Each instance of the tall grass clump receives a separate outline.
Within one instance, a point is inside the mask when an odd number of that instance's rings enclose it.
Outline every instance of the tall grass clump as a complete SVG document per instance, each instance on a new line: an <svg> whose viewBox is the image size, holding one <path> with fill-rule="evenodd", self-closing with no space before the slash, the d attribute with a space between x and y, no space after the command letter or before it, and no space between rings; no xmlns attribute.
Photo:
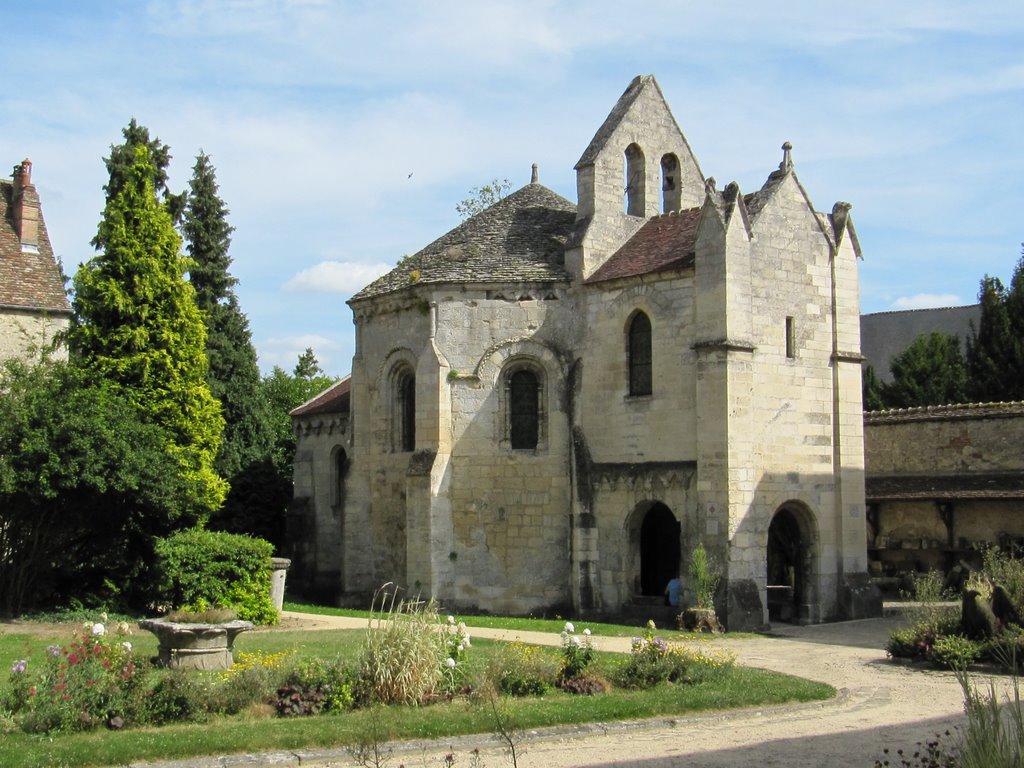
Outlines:
<svg viewBox="0 0 1024 768"><path fill-rule="evenodd" d="M447 635L440 631L440 622L434 601L396 601L396 594L385 592L386 584L374 597L373 609L359 666L359 678L365 689L359 693L370 703L417 705L431 698L437 691L442 681L442 670L448 670Z"/></svg>

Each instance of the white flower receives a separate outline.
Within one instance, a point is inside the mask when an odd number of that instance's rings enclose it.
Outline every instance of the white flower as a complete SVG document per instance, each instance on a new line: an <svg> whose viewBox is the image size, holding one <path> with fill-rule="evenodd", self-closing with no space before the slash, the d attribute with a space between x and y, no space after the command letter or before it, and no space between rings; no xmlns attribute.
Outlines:
<svg viewBox="0 0 1024 768"><path fill-rule="evenodd" d="M108 615L106 612L102 612L99 616L100 620L102 623L106 623L108 620Z"/></svg>
<svg viewBox="0 0 1024 768"><path fill-rule="evenodd" d="M446 662L449 669L454 669L456 666L456 662L454 658L449 657Z"/></svg>
<svg viewBox="0 0 1024 768"><path fill-rule="evenodd" d="M565 624L564 631L567 633L574 633L575 631L574 625L570 622L566 622Z"/></svg>
<svg viewBox="0 0 1024 768"><path fill-rule="evenodd" d="M464 637L463 641L463 645L467 648L471 647L471 644L470 639L471 641L470 635L466 634Z"/></svg>
<svg viewBox="0 0 1024 768"><path fill-rule="evenodd" d="M121 643L122 647L128 652L130 653L132 650L132 645L129 641L125 641Z"/></svg>
<svg viewBox="0 0 1024 768"><path fill-rule="evenodd" d="M567 639L568 635L569 634L565 631L560 632L560 636L563 642Z"/></svg>
<svg viewBox="0 0 1024 768"><path fill-rule="evenodd" d="M580 640L578 636L573 635L569 639L570 645L578 647L580 644Z"/></svg>
<svg viewBox="0 0 1024 768"><path fill-rule="evenodd" d="M453 625L456 623L455 619L453 615L448 615L447 618L447 622L449 625Z"/></svg>
<svg viewBox="0 0 1024 768"><path fill-rule="evenodd" d="M463 644L459 644L457 647L457 651L460 653L464 652L465 649Z"/></svg>
<svg viewBox="0 0 1024 768"><path fill-rule="evenodd" d="M461 633L465 634L467 629L467 628L464 622L459 622L458 625L458 631Z"/></svg>
<svg viewBox="0 0 1024 768"><path fill-rule="evenodd" d="M588 628L583 630L583 634L586 636L590 636L591 634L591 630Z"/></svg>
<svg viewBox="0 0 1024 768"><path fill-rule="evenodd" d="M92 635L99 637L105 635L106 631L105 626L101 623L96 623L92 625L91 630Z"/></svg>

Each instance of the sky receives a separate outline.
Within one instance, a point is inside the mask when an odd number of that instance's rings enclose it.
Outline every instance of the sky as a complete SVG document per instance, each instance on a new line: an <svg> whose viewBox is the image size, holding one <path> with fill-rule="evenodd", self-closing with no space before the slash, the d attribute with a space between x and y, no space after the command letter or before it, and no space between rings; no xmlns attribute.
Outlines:
<svg viewBox="0 0 1024 768"><path fill-rule="evenodd" d="M95 254L90 245L103 207L104 159L132 116L171 147L170 188L185 189L198 152L210 154L233 227L231 270L264 372L278 365L289 371L307 346L331 376L348 373L353 349L352 316L345 302L353 292L461 222L454 206L476 187L507 177L514 190L530 181L531 163L539 163L540 182L575 203L575 163L629 82L638 74L654 74L705 175L755 192L781 160L781 143L791 141L796 172L818 210L829 211L837 200L849 201L861 245L861 308L866 312L974 303L984 274L1008 281L1022 251L1024 197L1024 6L1005 0L806 1L660 2L513 0L509 2L290 0L36 0L2 3L4 89L0 93L0 161L10 167L29 157L53 246L69 274Z"/></svg>

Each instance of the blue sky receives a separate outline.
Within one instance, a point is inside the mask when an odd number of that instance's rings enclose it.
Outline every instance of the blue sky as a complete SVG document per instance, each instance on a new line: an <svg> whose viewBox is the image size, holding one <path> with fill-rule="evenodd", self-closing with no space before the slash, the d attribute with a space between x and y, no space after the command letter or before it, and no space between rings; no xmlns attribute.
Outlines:
<svg viewBox="0 0 1024 768"><path fill-rule="evenodd" d="M352 353L352 322L345 300L379 273L459 223L454 206L475 186L507 177L516 189L529 181L531 162L539 163L541 183L575 201L574 163L634 75L654 73L705 174L753 192L780 162L782 142L792 141L796 171L819 211L849 200L862 246L862 311L972 303L984 273L1009 279L1024 239L1024 151L1024 9L1014 2L944 0L887 2L644 2L640 11L621 1L346 2L325 0L35 1L2 5L4 87L0 99L0 160L9 168L29 157L53 244L70 273L88 257L103 201L104 157L132 116L172 147L171 187L184 188L199 149L211 155L233 226L232 269L263 368L292 367L299 352L311 345L329 374L347 373Z"/></svg>

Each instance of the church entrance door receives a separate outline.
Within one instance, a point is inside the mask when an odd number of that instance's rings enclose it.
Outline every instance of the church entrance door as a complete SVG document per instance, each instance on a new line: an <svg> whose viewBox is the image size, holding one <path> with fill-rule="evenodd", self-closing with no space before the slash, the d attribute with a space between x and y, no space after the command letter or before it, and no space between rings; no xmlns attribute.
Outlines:
<svg viewBox="0 0 1024 768"><path fill-rule="evenodd" d="M646 513L641 524L640 539L640 572L641 594L648 596L662 595L669 580L679 575L680 559L680 523L667 506L661 503L655 503Z"/></svg>
<svg viewBox="0 0 1024 768"><path fill-rule="evenodd" d="M802 606L808 602L809 559L806 540L797 513L788 507L783 507L774 516L769 527L767 553L767 602L770 621L797 622L802 618Z"/></svg>

